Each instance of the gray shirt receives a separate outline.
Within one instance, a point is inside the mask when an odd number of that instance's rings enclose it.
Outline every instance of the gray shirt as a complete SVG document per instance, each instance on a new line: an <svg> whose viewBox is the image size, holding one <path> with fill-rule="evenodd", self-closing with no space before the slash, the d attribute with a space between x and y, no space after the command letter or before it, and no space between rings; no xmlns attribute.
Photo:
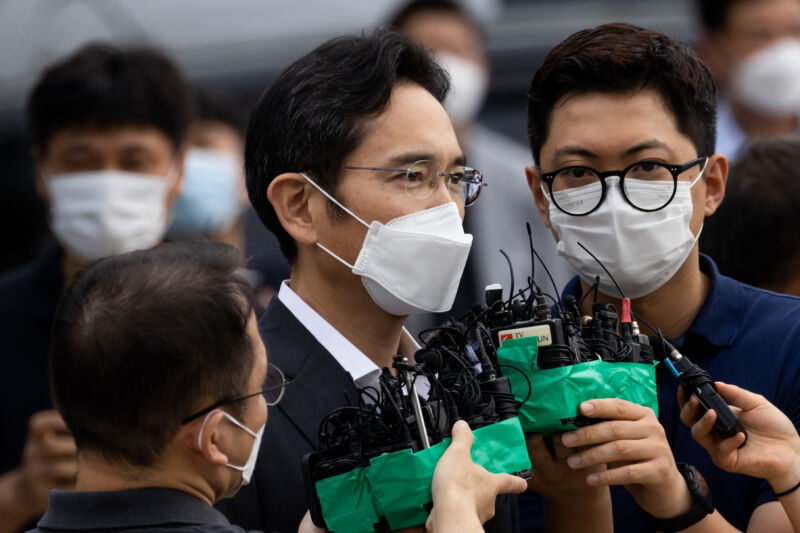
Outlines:
<svg viewBox="0 0 800 533"><path fill-rule="evenodd" d="M55 490L51 491L48 509L36 528L29 533L58 533L99 531L110 532L191 532L244 533L243 529L231 524L224 515L203 501L189 494L177 490L162 488L144 488L122 491L96 492L76 492Z"/></svg>

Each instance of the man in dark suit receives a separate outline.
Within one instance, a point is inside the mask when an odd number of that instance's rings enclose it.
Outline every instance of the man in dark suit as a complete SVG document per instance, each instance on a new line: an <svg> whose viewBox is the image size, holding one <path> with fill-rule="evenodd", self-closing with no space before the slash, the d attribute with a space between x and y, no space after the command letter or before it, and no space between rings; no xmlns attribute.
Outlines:
<svg viewBox="0 0 800 533"><path fill-rule="evenodd" d="M482 185L480 174L467 166L442 101L450 88L447 75L415 41L395 32L380 31L365 36L340 38L329 41L288 67L264 94L252 114L246 141L245 169L250 200L265 225L274 232L291 264L291 274L258 324L270 358L292 379L281 404L271 412L252 484L219 507L238 525L270 531L294 531L309 506L301 473L301 458L317 448L321 420L333 409L356 402L358 389L376 384L381 367L390 367L396 353L412 357L418 346L403 327L404 319L411 313L444 311L450 308L472 241L462 230L464 207L475 201ZM518 530L515 497L499 497L492 529L507 532Z"/></svg>

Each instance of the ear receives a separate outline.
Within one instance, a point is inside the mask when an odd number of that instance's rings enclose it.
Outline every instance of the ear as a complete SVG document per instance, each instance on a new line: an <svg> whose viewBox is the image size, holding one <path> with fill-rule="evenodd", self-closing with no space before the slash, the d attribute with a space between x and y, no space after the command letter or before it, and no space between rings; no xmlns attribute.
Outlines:
<svg viewBox="0 0 800 533"><path fill-rule="evenodd" d="M536 167L532 165L524 167L528 184L533 196L535 204L546 227L552 230L549 214L549 200L542 189L540 175L540 170Z"/></svg>
<svg viewBox="0 0 800 533"><path fill-rule="evenodd" d="M313 195L314 188L303 176L297 173L283 173L274 178L268 187L267 196L275 211L281 225L298 244L313 245L317 240L317 234L315 220L326 216L324 203L319 200L323 195Z"/></svg>
<svg viewBox="0 0 800 533"><path fill-rule="evenodd" d="M724 155L718 153L710 157L707 166L705 180L706 187L705 198L705 208L704 215L707 217L713 215L723 200L728 174L728 163Z"/></svg>
<svg viewBox="0 0 800 533"><path fill-rule="evenodd" d="M189 432L188 438L190 438L191 446L194 450L202 454L205 459L209 462L218 465L223 466L230 462L228 456L220 449L220 443L225 440L221 425L224 418L222 410L215 410L208 418L203 426L203 419L199 419L195 421L193 431Z"/></svg>

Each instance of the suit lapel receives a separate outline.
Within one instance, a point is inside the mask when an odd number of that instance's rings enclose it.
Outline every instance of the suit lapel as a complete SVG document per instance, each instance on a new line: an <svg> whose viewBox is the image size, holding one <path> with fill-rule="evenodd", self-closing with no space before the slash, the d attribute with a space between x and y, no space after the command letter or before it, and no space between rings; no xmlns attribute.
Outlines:
<svg viewBox="0 0 800 533"><path fill-rule="evenodd" d="M334 409L357 401L357 390L350 375L343 369L335 359L311 334L278 298L274 297L264 315L259 322L259 330L266 347L269 360L280 368L292 382L287 387L283 398L277 406L304 436L313 448L317 448L320 422Z"/></svg>

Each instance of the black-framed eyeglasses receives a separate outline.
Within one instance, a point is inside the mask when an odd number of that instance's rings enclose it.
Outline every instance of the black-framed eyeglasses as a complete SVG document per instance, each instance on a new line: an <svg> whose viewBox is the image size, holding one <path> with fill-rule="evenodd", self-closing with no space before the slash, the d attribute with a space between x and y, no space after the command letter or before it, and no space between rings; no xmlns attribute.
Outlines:
<svg viewBox="0 0 800 533"><path fill-rule="evenodd" d="M667 206L674 198L677 190L678 176L692 167L703 163L703 170L709 157L703 156L684 163L676 165L653 161L640 161L632 164L622 170L599 171L587 166L578 165L565 167L552 172L541 173L541 179L548 187L550 198L559 210L569 215L578 216L588 215L599 207L605 198L607 189L606 178L614 176L619 178L619 183L624 199L633 207L639 210L648 212L657 211Z"/></svg>
<svg viewBox="0 0 800 533"><path fill-rule="evenodd" d="M197 412L182 419L181 424L184 425L218 408L231 403L251 398L259 395L263 395L268 406L273 406L280 402L285 391L285 386L292 382L287 379L281 370L276 366L270 363L268 366L267 375L260 391L241 396L221 400Z"/></svg>
<svg viewBox="0 0 800 533"><path fill-rule="evenodd" d="M465 206L473 205L480 194L482 188L487 186L482 174L476 169L461 165L451 172L443 172L435 170L433 161L421 160L413 163L406 169L376 167L344 166L342 168L353 170L362 170L388 172L395 172L401 174L404 184L405 191L412 197L422 199L430 195L438 184L440 179L444 178L452 195L460 197Z"/></svg>

